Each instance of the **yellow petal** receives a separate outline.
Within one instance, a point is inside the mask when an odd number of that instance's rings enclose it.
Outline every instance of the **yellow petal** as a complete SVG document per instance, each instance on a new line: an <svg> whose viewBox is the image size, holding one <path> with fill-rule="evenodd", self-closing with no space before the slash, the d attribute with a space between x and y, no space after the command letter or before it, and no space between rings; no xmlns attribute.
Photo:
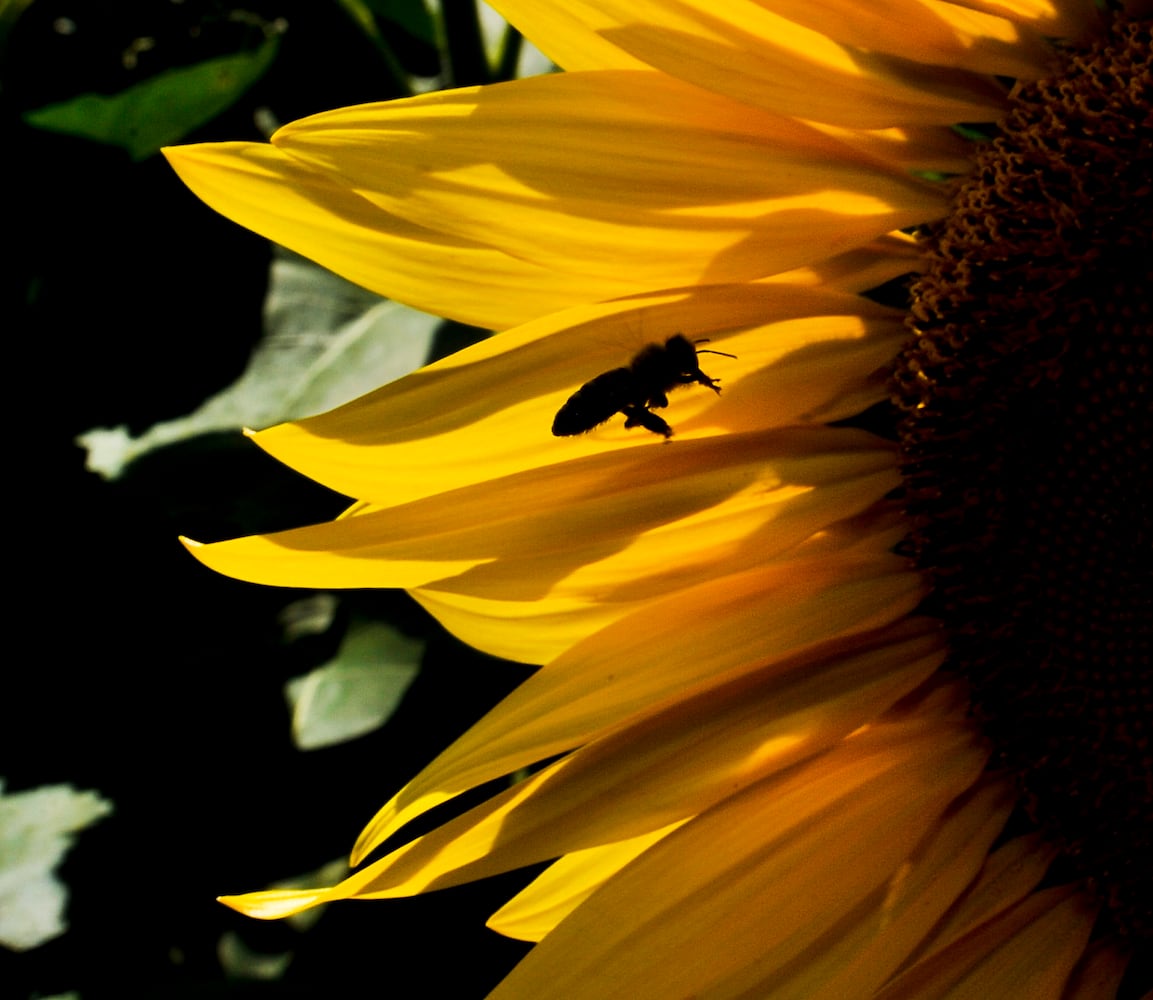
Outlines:
<svg viewBox="0 0 1153 1000"><path fill-rule="evenodd" d="M829 125L818 125L821 130L860 150L886 162L900 165L907 170L962 175L968 173L972 166L973 144L965 140L952 129L935 126L905 126L881 130L867 130Z"/></svg>
<svg viewBox="0 0 1153 1000"><path fill-rule="evenodd" d="M354 514L331 523L195 547L192 554L213 569L238 578L284 586L335 587L410 587L438 583L442 592L532 601L548 614L547 600L587 597L596 604L611 596L605 588L634 587L632 594L618 593L617 600L637 600L698 582L711 564L734 570L769 559L839 519L861 511L896 485L892 446L860 431L818 427L682 442L677 447L609 452L479 484L399 507ZM475 565L480 576L460 576L464 564ZM519 574L526 562L535 568L531 578ZM681 580L669 576L668 566L681 567ZM749 542L761 548L733 551Z"/></svg>
<svg viewBox="0 0 1153 1000"><path fill-rule="evenodd" d="M737 987L750 969L783 968L796 961L889 880L947 806L978 775L985 756L963 731L937 725L899 736L880 727L783 776L752 786L668 835L607 884L531 952L492 997L626 998L639 1000L710 994L715 984L721 996L746 995ZM612 967L611 981L593 971Z"/></svg>
<svg viewBox="0 0 1153 1000"><path fill-rule="evenodd" d="M965 69L976 73L1022 78L1036 78L1048 70L1053 54L1040 33L1022 23L939 0L874 0L866 5L857 0L821 0L811 3L800 0L757 0L759 5L845 45L872 52L879 52L937 66Z"/></svg>
<svg viewBox="0 0 1153 1000"><path fill-rule="evenodd" d="M848 586L782 588L779 580L767 590L764 601L744 586L748 580L723 582L644 609L579 645L537 673L441 755L381 809L359 837L352 855L357 861L410 820L463 791L570 749L670 698L726 681L735 672L756 673L784 709L791 699L808 697L807 683L826 683L840 671L841 636L852 633L864 659L853 661L876 677L919 676L925 664L937 662L942 650L940 632L921 620L885 628L885 599L892 599L892 619L908 611L913 593L896 591L902 581L877 581L875 599ZM668 621L692 620L704 629L690 644L682 632L666 628ZM806 740L838 729L830 713L831 731L819 724ZM828 613L827 630L813 617L820 609ZM794 743L793 751L815 748L804 739ZM848 696L854 687L846 681L836 697ZM758 631L757 614L764 612L763 633Z"/></svg>
<svg viewBox="0 0 1153 1000"><path fill-rule="evenodd" d="M458 884L600 844L636 836L681 819L720 801L749 801L738 790L765 785L757 779L798 758L793 746L811 740L811 724L842 726L848 719L830 723L822 705L801 712L794 736L766 735L781 728L770 708L755 698L741 697L740 680L706 693L709 704L702 713L694 701L673 705L589 745L423 837L405 845L330 889L311 892L266 892L222 899L230 906L258 917L282 916L311 905L342 898L385 898ZM818 758L799 774L789 769L771 787L787 832L847 796L849 811L867 807L868 797L858 793L880 776L903 777L902 808L912 809L926 825L979 774L986 755L967 725L945 724L935 711L930 724L923 713L906 714ZM693 823L658 844L657 850L692 827ZM756 810L763 811L763 794L752 796ZM708 721L703 732L697 733L698 713ZM955 698L949 697L946 708L956 715ZM833 823L839 841L851 840ZM811 867L824 867L818 856Z"/></svg>
<svg viewBox="0 0 1153 1000"><path fill-rule="evenodd" d="M919 271L922 265L919 248L916 239L898 231L875 240L869 244L825 260L763 279L767 283L782 282L854 293L868 291L903 275Z"/></svg>
<svg viewBox="0 0 1153 1000"><path fill-rule="evenodd" d="M909 33L899 19L922 7L910 1L891 21L877 28L871 7L858 26L841 15L844 33L872 43L869 51L832 41L819 19L815 31L746 0L728 0L721 13L710 0L682 0L674 5L662 0L564 0L564 19L553 12L562 2L504 0L499 5L504 14L530 37L542 36L546 50L554 40L552 32L576 18L583 22L582 39L591 33L647 65L685 81L756 107L809 120L866 128L883 128L904 123L941 124L994 118L1004 104L1004 91L982 74L1036 61L1017 57L1004 40L1029 32L997 18L948 7L953 25L943 25L944 17L921 14L926 56L942 59L940 65L920 65L916 34ZM884 53L908 41L910 47L896 58ZM985 45L981 27L998 34L998 41ZM951 67L965 65L964 55L973 55L973 73ZM876 45L876 33L891 32L885 49Z"/></svg>
<svg viewBox="0 0 1153 1000"><path fill-rule="evenodd" d="M424 228L381 210L337 181L308 168L267 144L237 142L171 147L163 151L183 181L206 203L229 218L367 288L420 309L481 327L504 328L572 303L629 293L638 287L622 278L579 279L520 260L484 245Z"/></svg>
<svg viewBox="0 0 1153 1000"><path fill-rule="evenodd" d="M286 126L273 136L273 144L347 184L367 200L414 223L495 248L547 268L619 280L620 273L651 289L755 279L831 255L942 213L941 191L851 149L807 125L714 96L658 73L607 71L547 76L323 113Z"/></svg>
<svg viewBox="0 0 1153 1000"><path fill-rule="evenodd" d="M745 468L715 468L714 486L739 489L709 505L629 538L612 541L611 524L601 524L597 511L604 510L628 524L631 514L597 504L579 529L557 548L535 556L498 559L415 589L412 594L458 637L493 654L526 662L545 662L575 642L650 601L707 580L773 561L840 518L861 513L896 488L895 470L888 456L845 451L797 461L754 447L749 449ZM668 483L671 490L682 488L684 501L699 498L705 477ZM637 492L633 496L662 514L668 498ZM796 431L787 436L791 445L805 444L806 432ZM566 525L558 520L550 527L564 537Z"/></svg>
<svg viewBox="0 0 1153 1000"><path fill-rule="evenodd" d="M559 462L623 448L644 448L653 461L663 461L691 435L811 422L856 405L863 387L878 401L885 398L884 380L874 377L905 336L901 315L855 296L802 287L795 271L791 279L752 285L723 285L673 290L620 302L572 308L489 339L327 414L256 433L255 442L283 463L347 496L390 506ZM647 342L661 342L677 331L692 339L710 338L710 346L737 355L709 367L724 385L720 397L696 387L672 393L667 414L678 435L667 447L647 432L624 430L622 417L583 437L556 439L549 430L556 411L580 385L600 373L626 364ZM841 265L834 262L816 269L821 275Z"/></svg>
<svg viewBox="0 0 1153 1000"><path fill-rule="evenodd" d="M488 927L506 936L528 941L539 941L609 878L655 843L683 824L677 823L650 833L618 842L569 853L557 861L493 915L487 922Z"/></svg>
<svg viewBox="0 0 1153 1000"><path fill-rule="evenodd" d="M839 923L833 939L810 958L782 969L773 963L755 963L740 979L755 984L762 998L804 998L808 1000L842 1000L854 996L869 997L889 979L937 921L963 893L983 864L991 845L1003 828L1015 801L1015 790L1006 783L990 783L976 788L951 804L939 823L876 891L870 900Z"/></svg>
<svg viewBox="0 0 1153 1000"><path fill-rule="evenodd" d="M1098 23L1098 14L1094 0L949 0L956 6L987 13L1029 26L1042 36L1080 39Z"/></svg>

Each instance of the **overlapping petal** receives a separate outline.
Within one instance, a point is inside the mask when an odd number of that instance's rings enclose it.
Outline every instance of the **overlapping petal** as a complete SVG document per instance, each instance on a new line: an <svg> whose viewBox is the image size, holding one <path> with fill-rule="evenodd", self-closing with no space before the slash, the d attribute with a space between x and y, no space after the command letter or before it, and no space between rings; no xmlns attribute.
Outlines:
<svg viewBox="0 0 1153 1000"><path fill-rule="evenodd" d="M862 51L880 51L937 67L957 67L971 72L1031 76L1045 65L1043 37L1079 38L1093 23L1092 0L898 0L864 6L847 0L806 4L792 0L729 0L722 4L693 0L641 4L619 0L494 0L495 7L566 70L659 67L677 76L677 64L664 65L660 34L695 32L734 47L743 42L773 53L792 69L811 52L828 59L829 47L819 42L827 38ZM738 39L734 27L745 30L747 37ZM824 77L821 86L830 87L834 80Z"/></svg>
<svg viewBox="0 0 1153 1000"><path fill-rule="evenodd" d="M883 365L905 335L900 314L854 296L784 280L757 284L690 287L563 311L482 342L332 412L255 434L255 442L275 457L334 490L370 503L391 506L573 459L639 447L653 463L666 461L690 438L842 419L885 397ZM720 397L695 388L673 392L667 413L678 434L668 446L648 435L624 430L622 418L586 436L558 441L550 432L553 416L567 397L589 378L624 364L648 342L662 342L674 333L711 340L708 346L737 355L709 367L724 387ZM868 261L861 274L879 273ZM882 254L878 266L893 267Z"/></svg>
<svg viewBox="0 0 1153 1000"><path fill-rule="evenodd" d="M569 853L552 864L525 889L492 915L486 925L501 934L526 941L539 941L605 882L638 856L681 824L677 824L625 840Z"/></svg>
<svg viewBox="0 0 1153 1000"><path fill-rule="evenodd" d="M756 0L758 5L840 43L868 52L878 52L934 66L960 68L973 73L1029 79L1048 70L1052 52L1043 35L1048 26L1025 18L1010 19L945 0L883 0L863 6L858 0L821 0L812 4L799 0Z"/></svg>
<svg viewBox="0 0 1153 1000"><path fill-rule="evenodd" d="M1097 24L1097 8L1093 0L948 0L955 6L987 13L1029 26L1040 35L1050 38L1064 38L1078 40Z"/></svg>
<svg viewBox="0 0 1153 1000"><path fill-rule="evenodd" d="M311 169L268 144L237 142L175 147L163 151L183 181L211 207L275 242L300 253L364 287L407 304L466 323L495 328L507 327L572 303L634 292L638 285L618 275L593 285L588 278L543 268L479 243L416 225L377 208L337 180Z"/></svg>
<svg viewBox="0 0 1153 1000"><path fill-rule="evenodd" d="M825 886L819 886L821 902L830 909L811 933L832 925L836 928L815 947L790 962L786 948L768 949L765 954L751 955L745 966L719 984L709 984L721 995L741 995L740 988L763 998L829 998L867 997L899 967L936 918L968 887L975 872L980 869L991 842L1003 826L1012 795L1004 787L984 786L954 802L916 847L894 867L885 882L851 911ZM775 923L788 920L787 906L794 901L784 898L751 915L771 936ZM626 916L603 912L595 899L588 908L614 923L627 923ZM523 983L517 986L527 996L546 995ZM614 902L612 887L602 897L606 907ZM520 895L530 904L536 883ZM536 881L545 882L552 869ZM516 899L506 910L515 912Z"/></svg>
<svg viewBox="0 0 1153 1000"><path fill-rule="evenodd" d="M841 423L884 399L887 366L905 335L902 316L855 295L917 267L899 230L940 216L945 186L924 179L967 169L952 124L997 116L1007 100L1003 77L1034 78L1045 72L1052 34L1086 31L1092 4L1078 0L563 0L499 0L500 10L571 73L324 113L284 127L268 148L237 144L173 154L188 183L220 210L390 296L505 332L332 413L255 434L266 451L358 502L335 523L195 548L204 563L245 580L317 587L404 587L455 634L485 651L544 666L381 809L357 840L353 862L389 851L331 889L256 893L225 900L251 916L278 917L333 899L402 896L561 858L492 920L499 930L541 943L493 996L656 999L693 995L776 998L1048 996L1087 1000L1116 981L1124 962L1106 948L1082 956L1095 912L1074 888L1035 892L1053 852L1032 839L1010 840L990 855L1015 798L1009 783L981 776L990 751L965 713L966 691L935 675L946 654L939 626L914 615L928 585L894 550L905 529L889 497L900 482L892 444ZM553 437L551 418L578 387L676 333L696 342L719 397L693 385L670 394L671 441L612 422L576 438ZM471 789L537 765L541 771L396 849L409 821Z"/></svg>
<svg viewBox="0 0 1153 1000"><path fill-rule="evenodd" d="M889 626L916 605L918 582L907 573L900 580L894 572L869 592L865 578L843 583L817 579L789 589L778 578L796 567L786 566L762 597L750 587L769 574L753 574L741 580L726 580L652 605L568 650L515 691L387 803L361 833L352 855L359 859L417 816L465 790L570 749L666 701L731 680L736 675L761 675L760 688L778 698L783 717L799 695L837 688L830 701L860 694L860 678L901 686L942 655L941 635L926 621ZM844 637L849 635L862 656L850 670L839 658L845 651ZM796 619L798 611L814 616L823 611L829 616L827 632L820 628L820 617ZM669 620L693 621L692 630L668 629ZM764 633L756 631L756 614L764 613ZM812 750L808 735L793 744Z"/></svg>
<svg viewBox="0 0 1153 1000"><path fill-rule="evenodd" d="M986 119L1003 107L1004 92L987 73L1011 73L1018 67L1036 72L1045 49L1027 29L1003 19L943 4L907 2L857 16L816 7L810 17L797 5L784 4L786 16L778 16L771 3L729 0L721 7L706 0L578 0L574 3L506 1L497 6L566 69L619 67L623 56L744 104L810 120L867 128ZM823 17L839 25L841 39L820 28Z"/></svg>
<svg viewBox="0 0 1153 1000"><path fill-rule="evenodd" d="M412 594L455 634L496 655L525 662L546 662L589 636L656 601L695 587L698 581L723 580L732 584L747 567L774 563L790 565L799 575L812 571L813 563L787 547L791 535L794 542L803 531L793 534L784 523L778 535L768 523L758 536L784 548L771 548L759 556L742 550L740 542L730 546L730 559L716 549L694 564L670 565L657 534L645 539L647 546L592 567L555 587L545 601L537 602L522 590L508 595L507 583L517 572L538 568L534 561L505 563L489 572L465 573L459 578L416 589ZM626 581L622 571L635 564L651 571L644 577ZM917 588L894 578L891 582L903 599ZM646 564L631 562L634 557L651 552L653 559ZM832 511L831 497L824 497L826 514ZM856 579L850 571L846 599ZM484 593L485 585L492 585L497 597ZM782 579L786 569L780 564L778 574Z"/></svg>
<svg viewBox="0 0 1153 1000"><path fill-rule="evenodd" d="M919 1000L926 997L971 1000L995 995L1060 998L1087 943L1099 908L1073 885L1036 892L944 949L919 962L874 995L879 1000Z"/></svg>
<svg viewBox="0 0 1153 1000"><path fill-rule="evenodd" d="M597 278L629 274L631 280L653 289L754 279L835 254L942 211L941 192L892 166L873 160L802 122L743 105L654 72L605 71L554 75L327 112L287 125L272 137L276 147L349 185L358 195L412 223L495 248L539 265Z"/></svg>
<svg viewBox="0 0 1153 1000"><path fill-rule="evenodd" d="M813 996L807 990L847 960L835 951L838 934L860 938L876 932L877 916L904 917L900 887L884 905L895 876L932 831L948 807L978 776L985 753L961 727L955 728L938 720L935 726L919 726L910 720L872 727L805 765L747 788L669 834L622 871L544 939L492 996L653 997L702 995ZM1008 812L1004 795L984 794L940 835L957 847L969 840L966 862L971 873ZM910 893L916 897L921 870L906 876ZM942 863L943 845L927 845L921 849ZM849 956L862 955L859 938L847 951ZM611 979L593 974L597 968L613 968ZM899 960L899 947L880 961ZM833 948L826 966L819 953Z"/></svg>
<svg viewBox="0 0 1153 1000"><path fill-rule="evenodd" d="M195 548L196 556L215 569L244 579L284 585L408 587L459 636L508 658L540 663L653 598L770 561L826 527L869 508L898 483L890 445L858 431L788 426L847 417L883 397L883 365L904 335L895 314L856 297L781 281L749 286L709 286L575 310L508 332L332 413L256 435L269 452L331 487L366 499L345 517L329 524ZM584 377L623 359L616 344L629 328L672 330L675 324L692 335L703 334L739 356L726 360L722 399L703 392L673 394L678 436L671 444L611 427L579 440L558 440L546 430L557 407ZM586 371L574 378L573 351Z"/></svg>
<svg viewBox="0 0 1153 1000"><path fill-rule="evenodd" d="M903 685L916 686L916 672L933 670L931 663L914 663L903 677L882 676L856 690L851 684L838 692L845 713L812 703L787 720L776 718L771 705L751 695L767 682L763 671L755 671L634 719L438 829L402 847L330 889L257 893L224 900L252 916L282 916L332 899L404 895L495 874L572 851L640 835L701 812L826 747L856 728L863 704L893 703ZM977 776L986 753L967 726L928 726L903 715L893 731L914 742L918 768L942 768L940 785L925 793L944 797L941 808ZM886 740L838 744L830 753L838 757L837 771L864 755L864 781L887 754ZM861 668L855 653L837 650L852 675ZM850 795L855 782L847 780L840 793ZM953 787L946 776L952 772L962 785Z"/></svg>
<svg viewBox="0 0 1153 1000"><path fill-rule="evenodd" d="M1115 941L1099 940L1090 944L1080 962L1070 978L1062 995L1062 1000L1113 1000L1117 997L1129 963L1129 958L1124 948Z"/></svg>
<svg viewBox="0 0 1153 1000"><path fill-rule="evenodd" d="M771 561L840 519L865 510L897 485L891 447L862 432L814 427L804 431L780 431L683 442L676 448L661 448L658 461L636 448L609 452L435 496L397 508L370 511L312 527L194 547L193 553L209 567L238 578L280 585L334 587L421 587L421 600L440 603L446 625L472 642L509 658L539 663L645 602L685 587Z"/></svg>

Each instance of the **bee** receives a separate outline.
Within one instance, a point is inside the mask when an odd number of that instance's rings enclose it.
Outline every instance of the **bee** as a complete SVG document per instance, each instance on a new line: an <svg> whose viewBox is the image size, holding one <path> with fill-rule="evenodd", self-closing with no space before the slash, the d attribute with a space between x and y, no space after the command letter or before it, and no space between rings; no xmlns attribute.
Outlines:
<svg viewBox="0 0 1153 1000"><path fill-rule="evenodd" d="M636 355L627 367L620 367L596 376L578 389L556 413L551 432L557 436L570 436L584 433L605 422L618 412L625 415L625 429L639 426L668 439L674 431L665 420L650 410L668 406L667 392L678 386L698 383L719 394L718 380L708 376L699 368L698 357L699 353L710 353L732 358L736 356L717 351L699 350L695 346L708 340L691 341L681 334L674 334L663 344L649 344Z"/></svg>

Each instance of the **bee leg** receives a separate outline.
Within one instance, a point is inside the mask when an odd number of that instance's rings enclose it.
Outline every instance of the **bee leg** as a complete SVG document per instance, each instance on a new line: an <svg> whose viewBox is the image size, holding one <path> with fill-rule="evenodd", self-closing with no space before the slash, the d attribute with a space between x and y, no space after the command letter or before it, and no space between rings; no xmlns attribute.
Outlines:
<svg viewBox="0 0 1153 1000"><path fill-rule="evenodd" d="M719 395L721 390L717 384L721 380L709 377L699 370L690 378L686 380L690 382L695 382L710 389Z"/></svg>
<svg viewBox="0 0 1153 1000"><path fill-rule="evenodd" d="M660 434L667 438L672 437L673 431L669 424L662 418L643 407L643 406L625 406L621 411L626 417L625 429L640 426L654 433Z"/></svg>

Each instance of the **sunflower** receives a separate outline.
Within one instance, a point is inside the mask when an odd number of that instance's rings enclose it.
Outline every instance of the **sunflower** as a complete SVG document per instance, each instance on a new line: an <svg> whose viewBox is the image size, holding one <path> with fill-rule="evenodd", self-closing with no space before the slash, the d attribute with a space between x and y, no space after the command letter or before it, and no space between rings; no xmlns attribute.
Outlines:
<svg viewBox="0 0 1153 1000"><path fill-rule="evenodd" d="M357 502L336 522L190 548L209 567L246 580L297 587L404 587L452 632L480 649L541 668L382 808L355 844L353 864L391 847L334 887L225 897L240 912L271 919L337 899L399 897L552 860L489 924L536 945L494 997L1105 997L1119 989L1130 949L1153 933L1149 641L1153 611L1148 494L1153 97L1148 10L1135 1L1106 10L1080 0L829 0L504 0L495 6L567 72L325 113L286 126L267 144L226 143L168 150L183 181L219 212L379 292L440 315L502 331L493 337L333 412L253 435L269 453ZM399 848L393 836L415 817L487 781L527 771L530 776ZM549 425L579 391L582 433L554 437Z"/></svg>

